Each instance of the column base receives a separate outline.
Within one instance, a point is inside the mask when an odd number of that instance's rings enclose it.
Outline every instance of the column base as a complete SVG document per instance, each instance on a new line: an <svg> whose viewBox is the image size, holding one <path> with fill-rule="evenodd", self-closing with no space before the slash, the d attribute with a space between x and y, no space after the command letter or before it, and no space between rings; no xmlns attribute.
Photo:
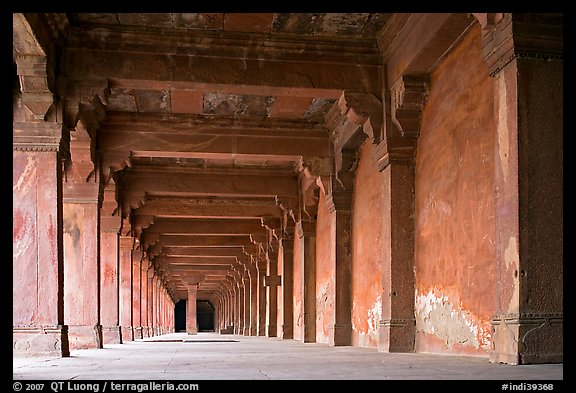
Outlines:
<svg viewBox="0 0 576 393"><path fill-rule="evenodd" d="M414 352L415 344L415 327L416 322L414 318L398 319L387 319L379 321L379 328L377 348L379 352L384 352L389 353L393 352L404 353L410 353Z"/></svg>
<svg viewBox="0 0 576 393"><path fill-rule="evenodd" d="M249 335L252 336L257 336L258 332L257 331L257 326L250 326L249 331Z"/></svg>
<svg viewBox="0 0 576 393"><path fill-rule="evenodd" d="M351 324L342 325L338 324L335 324L330 327L329 336L329 346L348 346L352 345L352 328Z"/></svg>
<svg viewBox="0 0 576 393"><path fill-rule="evenodd" d="M149 330L147 326L142 326L142 338L146 338L150 337L149 332Z"/></svg>
<svg viewBox="0 0 576 393"><path fill-rule="evenodd" d="M292 339L294 338L293 331L293 325L291 324L283 324L282 327L281 339Z"/></svg>
<svg viewBox="0 0 576 393"><path fill-rule="evenodd" d="M499 314L493 317L491 322L493 331L493 349L489 356L489 361L493 363L506 363L515 365L528 364L563 363L563 313L521 313Z"/></svg>
<svg viewBox="0 0 576 393"><path fill-rule="evenodd" d="M142 339L143 338L143 334L142 327L138 326L140 327L134 327L133 330L133 334L134 340L138 339Z"/></svg>
<svg viewBox="0 0 576 393"><path fill-rule="evenodd" d="M50 356L67 357L70 355L68 337L68 326L64 325L30 325L26 326L13 326L13 356L20 356L24 357L31 356Z"/></svg>
<svg viewBox="0 0 576 393"><path fill-rule="evenodd" d="M133 333L133 328L130 326L122 326L121 329L121 334L122 340L123 342L132 341L134 340Z"/></svg>
<svg viewBox="0 0 576 393"><path fill-rule="evenodd" d="M277 337L277 325L273 325L269 324L271 325L267 325L267 329L266 334L267 337Z"/></svg>
<svg viewBox="0 0 576 393"><path fill-rule="evenodd" d="M103 344L120 344L122 343L122 339L121 330L120 326L103 326L102 329L102 340Z"/></svg>
<svg viewBox="0 0 576 393"><path fill-rule="evenodd" d="M303 327L303 332L301 341L304 343L315 343L316 339L315 324L310 325L304 324Z"/></svg>
<svg viewBox="0 0 576 393"><path fill-rule="evenodd" d="M250 334L250 327L248 326L244 326L243 331L242 335L243 334L245 336L249 336Z"/></svg>
<svg viewBox="0 0 576 393"><path fill-rule="evenodd" d="M98 324L94 326L78 325L68 325L68 333L69 349L90 349L101 348L103 347L102 326Z"/></svg>
<svg viewBox="0 0 576 393"><path fill-rule="evenodd" d="M196 335L198 334L198 330L194 328L188 328L186 332L189 335Z"/></svg>
<svg viewBox="0 0 576 393"><path fill-rule="evenodd" d="M225 328L221 328L219 332L221 333L219 334L233 334L233 327L227 327Z"/></svg>

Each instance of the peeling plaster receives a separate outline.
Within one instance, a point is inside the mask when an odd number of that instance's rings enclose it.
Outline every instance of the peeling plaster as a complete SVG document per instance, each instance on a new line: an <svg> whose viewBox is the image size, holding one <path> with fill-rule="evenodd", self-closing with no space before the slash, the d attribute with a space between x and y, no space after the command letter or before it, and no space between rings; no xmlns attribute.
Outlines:
<svg viewBox="0 0 576 393"><path fill-rule="evenodd" d="M27 155L27 163L24 169L17 182L13 187L13 191L20 191L21 195L25 195L32 184L36 179L36 158L32 155Z"/></svg>
<svg viewBox="0 0 576 393"><path fill-rule="evenodd" d="M378 336L378 330L379 322L382 318L382 301L381 296L378 296L376 300L371 309L367 310L368 316L368 334Z"/></svg>
<svg viewBox="0 0 576 393"><path fill-rule="evenodd" d="M475 315L468 311L463 309L460 304L455 305L447 295L430 290L427 294L416 294L415 314L416 314L416 331L434 335L444 341L447 348L450 349L456 345L470 345L477 349L490 350L492 342L490 322L479 320Z"/></svg>

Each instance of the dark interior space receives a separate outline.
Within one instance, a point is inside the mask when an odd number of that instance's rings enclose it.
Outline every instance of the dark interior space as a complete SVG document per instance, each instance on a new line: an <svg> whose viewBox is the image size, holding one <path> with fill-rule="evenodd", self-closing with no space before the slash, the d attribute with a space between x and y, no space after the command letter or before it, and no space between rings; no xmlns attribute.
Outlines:
<svg viewBox="0 0 576 393"><path fill-rule="evenodd" d="M197 312L198 332L207 332L214 331L214 308L210 302L205 300L197 300Z"/></svg>
<svg viewBox="0 0 576 393"><path fill-rule="evenodd" d="M175 331L178 332L185 332L186 330L186 300L184 299L180 299L175 305L175 314L174 312L175 320Z"/></svg>

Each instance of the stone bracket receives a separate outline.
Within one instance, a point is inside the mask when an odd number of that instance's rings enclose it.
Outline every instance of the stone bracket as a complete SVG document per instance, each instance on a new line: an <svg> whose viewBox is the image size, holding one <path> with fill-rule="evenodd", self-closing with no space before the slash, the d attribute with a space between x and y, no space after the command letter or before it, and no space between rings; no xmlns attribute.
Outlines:
<svg viewBox="0 0 576 393"><path fill-rule="evenodd" d="M400 132L401 136L414 139L418 137L420 130L421 117L429 92L429 78L426 76L415 76L403 75L398 80L390 89L391 95L391 114L392 120Z"/></svg>

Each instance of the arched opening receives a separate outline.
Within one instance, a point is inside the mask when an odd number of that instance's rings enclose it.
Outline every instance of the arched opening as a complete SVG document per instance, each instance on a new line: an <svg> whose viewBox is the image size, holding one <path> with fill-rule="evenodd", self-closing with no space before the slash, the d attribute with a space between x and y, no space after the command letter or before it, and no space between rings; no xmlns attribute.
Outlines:
<svg viewBox="0 0 576 393"><path fill-rule="evenodd" d="M214 308L210 302L206 300L197 300L197 314L198 332L208 332L215 331L214 326Z"/></svg>
<svg viewBox="0 0 576 393"><path fill-rule="evenodd" d="M180 299L175 305L175 310L174 314L175 320L175 332L186 332L186 299Z"/></svg>

